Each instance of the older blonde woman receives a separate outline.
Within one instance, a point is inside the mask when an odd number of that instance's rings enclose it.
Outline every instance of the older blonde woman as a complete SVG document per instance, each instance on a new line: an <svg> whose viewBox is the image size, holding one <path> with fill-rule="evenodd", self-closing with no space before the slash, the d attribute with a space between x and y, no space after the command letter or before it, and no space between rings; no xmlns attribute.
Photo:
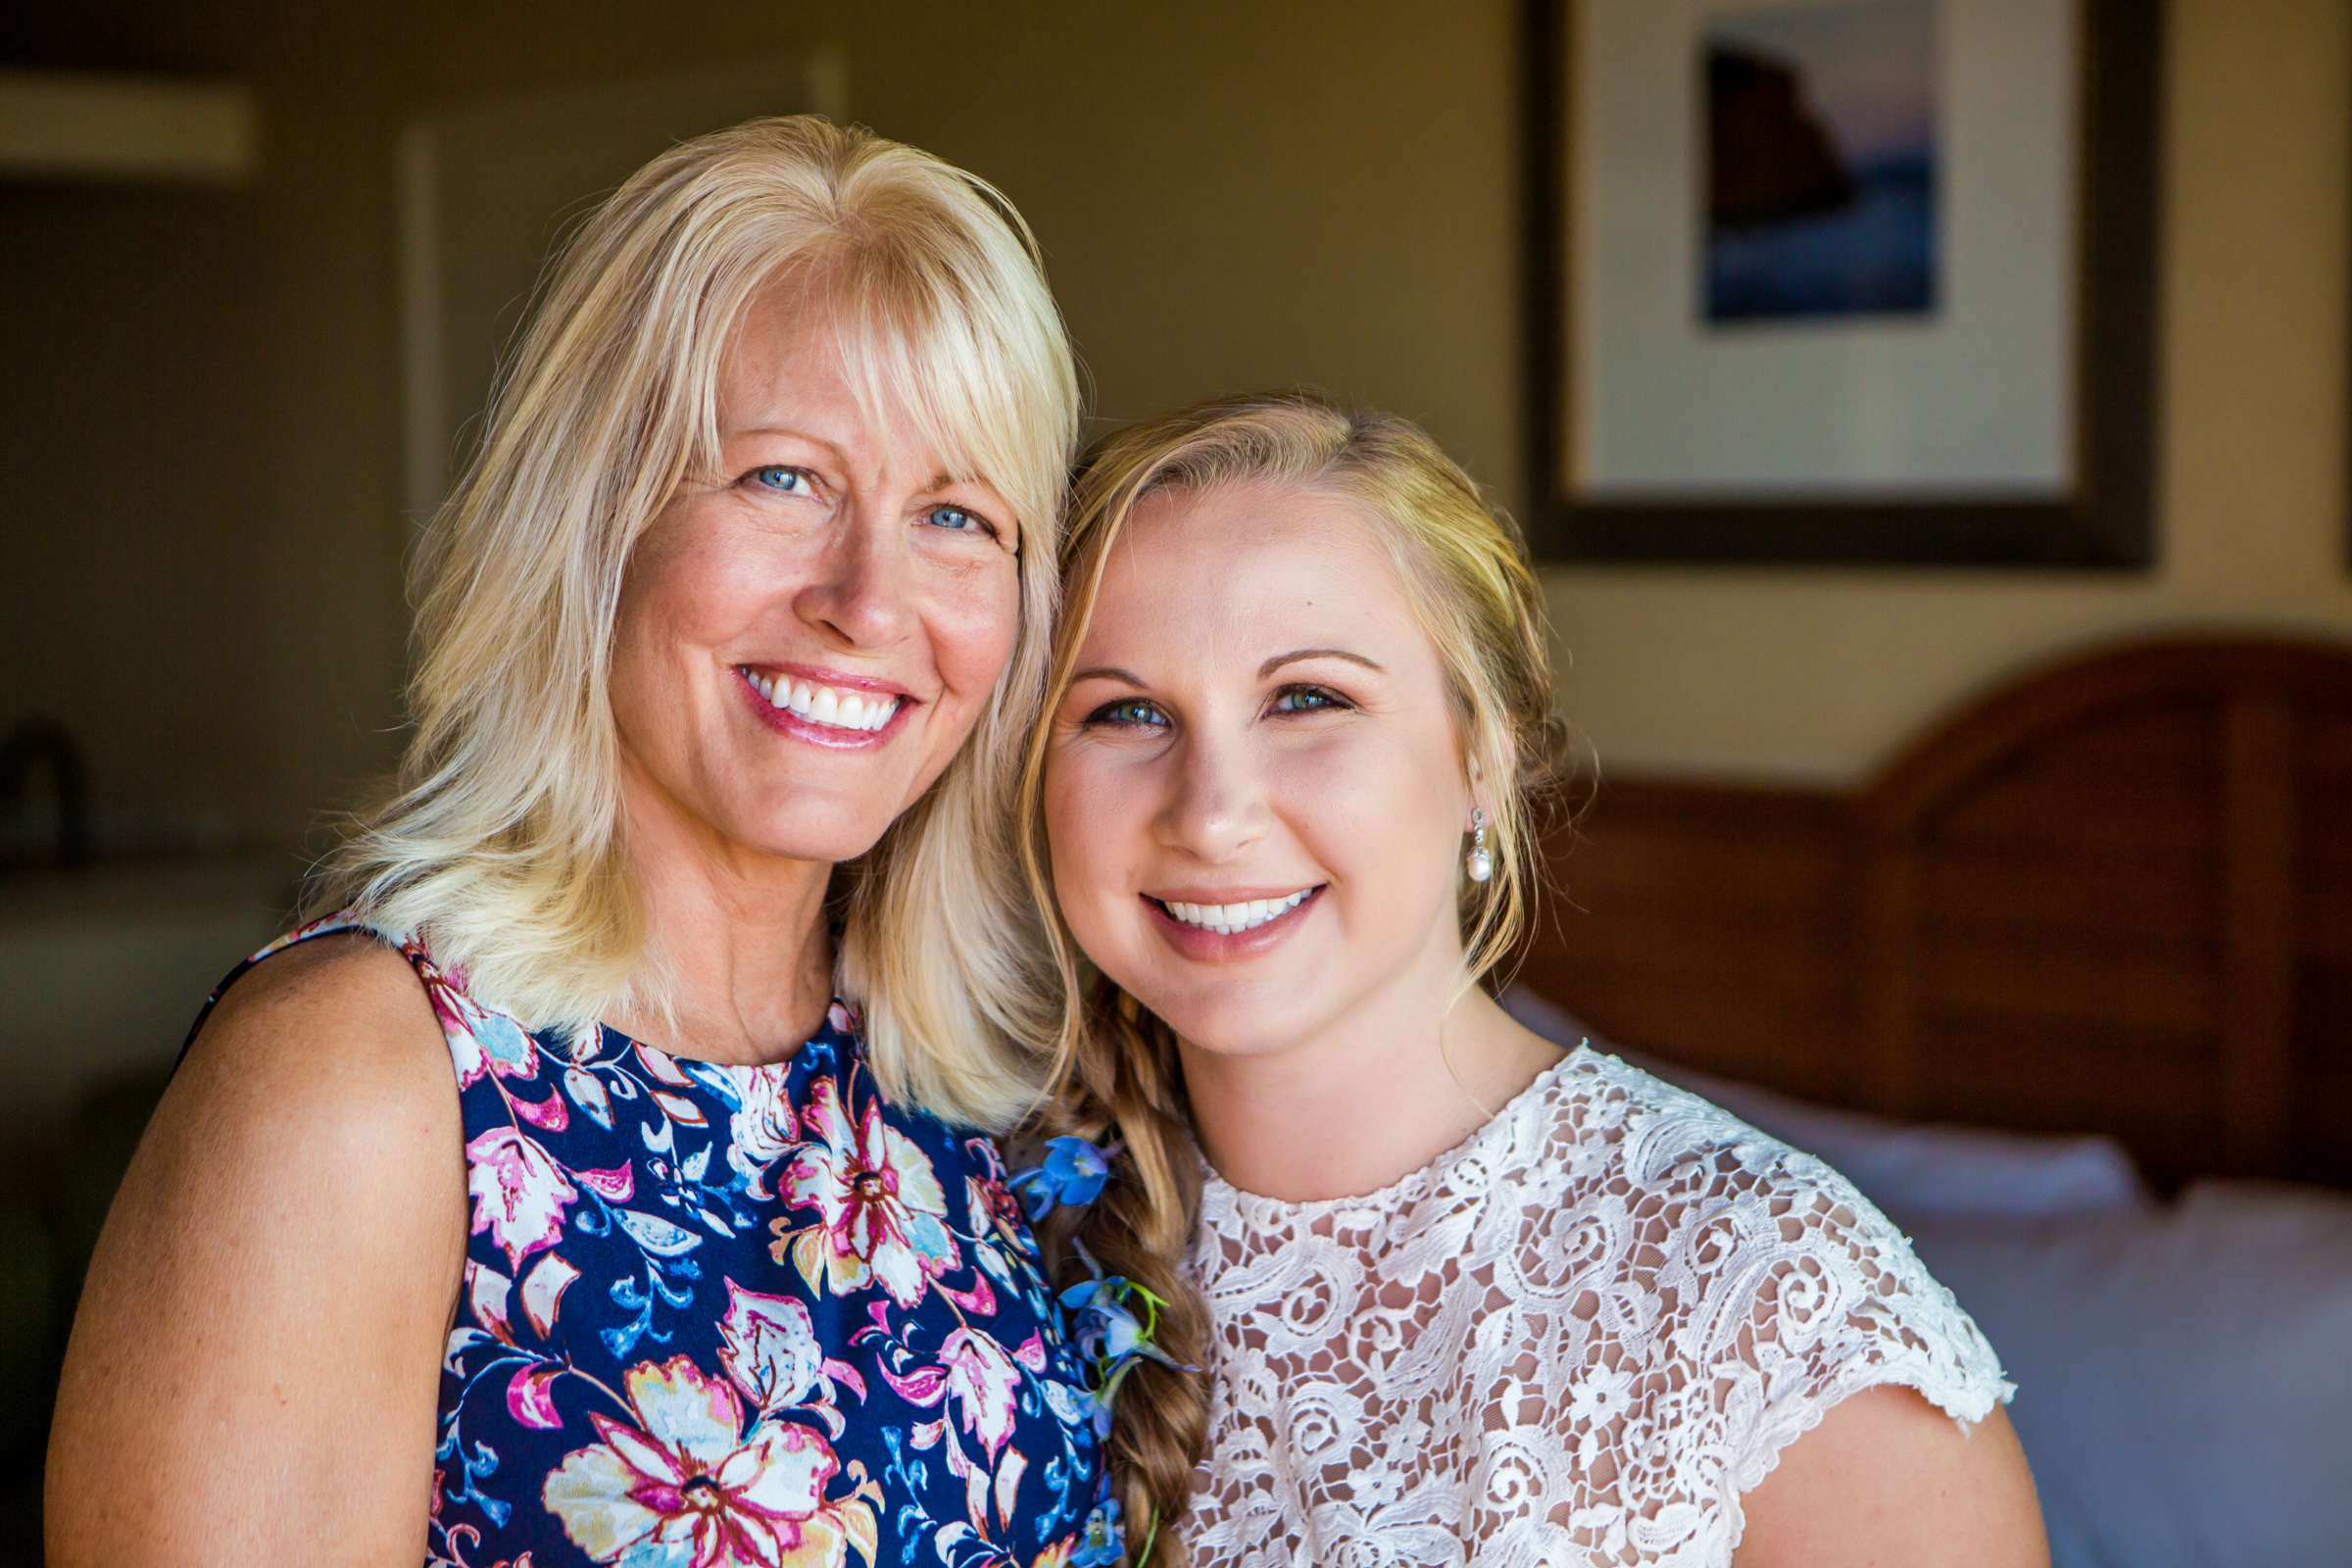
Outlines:
<svg viewBox="0 0 2352 1568"><path fill-rule="evenodd" d="M481 456L433 525L423 556L414 733L395 794L360 821L327 871L326 913L240 967L201 1022L110 1217L70 1348L50 1459L48 1535L53 1564L489 1563L670 1565L1064 1561L1080 1547L1101 1475L1091 1412L989 1135L1030 1101L1035 1069L1010 1042L1047 1036L1010 954L1035 938L1034 913L1003 893L1018 752L1033 721L1054 582L1056 514L1077 419L1074 368L1026 228L990 187L915 150L805 118L753 123L673 149L623 185L571 246L496 403Z"/></svg>

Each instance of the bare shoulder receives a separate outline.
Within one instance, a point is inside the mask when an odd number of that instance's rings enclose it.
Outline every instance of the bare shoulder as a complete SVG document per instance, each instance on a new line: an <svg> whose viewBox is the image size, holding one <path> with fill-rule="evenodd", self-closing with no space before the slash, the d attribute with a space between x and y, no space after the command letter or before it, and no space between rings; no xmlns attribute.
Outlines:
<svg viewBox="0 0 2352 1568"><path fill-rule="evenodd" d="M1856 1393L1832 1407L1819 1426L1791 1444L1771 1475L1744 1498L1745 1528L1736 1560L1739 1568L1824 1567L1898 1562L1934 1568L2046 1568L2048 1557L2039 1509L2022 1447L2004 1411L1997 1404L1985 1419L1966 1429L1907 1387L1880 1386Z"/></svg>
<svg viewBox="0 0 2352 1568"><path fill-rule="evenodd" d="M305 941L254 966L227 990L199 1032L181 1074L195 1071L198 1083L220 1072L289 1071L298 1077L322 1068L344 1082L382 1076L388 1089L446 1062L446 1051L430 1004L407 958L381 942L362 933L339 933Z"/></svg>
<svg viewBox="0 0 2352 1568"><path fill-rule="evenodd" d="M364 1203L390 1190L451 1177L453 1194L462 1187L462 1172L451 1156L462 1126L448 1054L428 1000L405 957L369 937L354 934L313 938L257 965L230 987L204 1024L159 1106L124 1184L119 1209L154 1200L184 1208L191 1191L252 1192L274 1177L299 1175L302 1191Z"/></svg>
<svg viewBox="0 0 2352 1568"><path fill-rule="evenodd" d="M429 1003L403 956L363 936L318 937L262 962L232 985L205 1024L161 1102L111 1208L74 1323L53 1429L46 1510L51 1562L120 1564L304 1560L326 1541L348 1544L347 1561L418 1560L429 1484L440 1346L464 1269L466 1200L462 1119L450 1061ZM142 1463L127 1477L118 1459L123 1433L141 1433ZM199 1520L176 1503L189 1494L215 1499Z"/></svg>
<svg viewBox="0 0 2352 1568"><path fill-rule="evenodd" d="M227 990L199 1032L158 1108L123 1188L126 1200L144 1196L140 1181L152 1161L169 1165L175 1178L197 1174L185 1166L196 1161L222 1182L249 1185L285 1166L300 1166L306 1188L347 1188L340 1200L362 1200L409 1182L462 1174L449 1156L463 1128L448 1052L428 998L403 956L365 934L340 934L311 939L256 965Z"/></svg>

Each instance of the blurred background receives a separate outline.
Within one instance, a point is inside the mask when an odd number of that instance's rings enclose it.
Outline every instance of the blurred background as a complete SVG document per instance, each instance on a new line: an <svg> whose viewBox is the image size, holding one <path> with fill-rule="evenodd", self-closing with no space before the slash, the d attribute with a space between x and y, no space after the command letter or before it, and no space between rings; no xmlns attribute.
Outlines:
<svg viewBox="0 0 2352 1568"><path fill-rule="evenodd" d="M1507 508L1530 511L1524 11L1509 0L984 6L913 3L334 3L103 2L12 8L0 24L0 1140L17 1200L0 1217L0 1407L17 1560L36 1560L30 1500L55 1351L84 1252L159 1071L219 974L281 927L320 816L397 756L407 625L402 559L449 471L545 245L580 205L676 134L764 112L820 109L935 152L1000 184L1036 227L1088 376L1096 427L1211 392L1302 381L1420 419ZM1611 776L1840 807L1947 713L2026 670L2128 637L2232 632L2352 650L2346 377L2352 273L2352 7L2339 0L2173 0L2161 38L2154 213L2153 565L2122 571L1547 564L1566 710ZM1539 988L1615 1032L1716 1070L1740 1064L1678 1037L1673 987L1621 951L1617 969L1652 978L1578 996L1568 937ZM1757 1036L1788 1087L1835 1094L1836 1058L1787 1023ZM1868 1108L1950 1111L1899 1081ZM2227 867L2182 899L2227 909ZM2228 931L2202 924L2180 941L2225 953ZM1822 1005L1850 1022L1872 1003L1844 993ZM1652 924L1632 945L1671 949L1671 927ZM2102 1125L2071 1106L2053 1131Z"/></svg>

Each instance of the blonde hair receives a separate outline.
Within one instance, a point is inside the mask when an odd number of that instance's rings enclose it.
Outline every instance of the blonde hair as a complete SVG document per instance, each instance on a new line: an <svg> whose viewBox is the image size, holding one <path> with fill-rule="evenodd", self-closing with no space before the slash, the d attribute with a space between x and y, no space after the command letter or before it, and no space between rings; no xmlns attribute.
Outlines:
<svg viewBox="0 0 2352 1568"><path fill-rule="evenodd" d="M1540 809L1560 778L1565 728L1553 711L1548 645L1539 586L1514 524L1484 502L1476 485L1419 427L1394 416L1347 411L1305 392L1215 399L1117 432L1089 455L1078 477L1063 546L1064 602L1046 703L1049 712L1066 691L1111 551L1140 502L1157 493L1255 482L1345 499L1360 510L1387 549L1445 671L1457 726L1489 811L1494 873L1485 884L1464 880L1460 910L1468 985L1488 974L1514 947L1530 914ZM1172 1032L1103 975L1082 981L1080 954L1057 916L1045 931L1062 1006L1053 1039L1055 1082L1040 1130L1121 1146L1112 1180L1093 1205L1046 1226L1057 1255L1083 1249L1107 1272L1137 1282L1165 1299L1156 1342L1179 1362L1203 1364L1207 1332L1202 1302L1179 1267L1198 1214L1200 1177ZM1145 1361L1131 1370L1119 1394L1107 1458L1131 1532L1156 1528L1154 1553L1180 1551L1167 1530L1183 1515L1205 1431L1207 1392L1200 1378ZM1023 777L1024 868L1040 907L1054 907L1042 801L1048 738L1042 731L1032 742Z"/></svg>
<svg viewBox="0 0 2352 1568"><path fill-rule="evenodd" d="M788 274L837 334L844 367L871 412L901 413L956 470L995 485L1018 516L1021 625L1007 665L968 743L923 799L899 816L848 878L842 982L863 1008L869 1059L883 1090L978 1127L1004 1127L1034 1102L1037 1041L1051 1021L1024 951L1039 938L1013 867L1017 765L1036 713L1056 589L1054 541L1078 421L1076 371L1034 238L1008 201L983 181L920 151L806 116L756 121L676 146L640 170L590 218L564 252L492 402L480 451L431 523L414 565L417 661L408 694L415 731L385 799L356 819L318 878L315 907L356 906L376 924L420 932L482 999L535 1027L584 1031L618 1004L665 1016L674 999L647 939L621 829L618 744L608 692L614 612L632 546L688 475L717 468L716 380L736 325L757 292Z"/></svg>

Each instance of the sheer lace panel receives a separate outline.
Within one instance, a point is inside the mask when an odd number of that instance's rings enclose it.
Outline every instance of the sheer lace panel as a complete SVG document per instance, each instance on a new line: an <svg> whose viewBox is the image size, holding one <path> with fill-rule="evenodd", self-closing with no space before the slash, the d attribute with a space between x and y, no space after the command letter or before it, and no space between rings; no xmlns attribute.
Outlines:
<svg viewBox="0 0 2352 1568"><path fill-rule="evenodd" d="M1614 1058L1577 1050L1461 1146L1386 1190L1358 1199L1292 1204L1242 1193L1210 1174L1192 1258L1208 1298L1212 1326L1210 1441L1183 1535L1199 1568L1384 1565L1728 1564L1741 1529L1740 1498L1838 1398L1873 1384L1908 1385L1962 1423L1975 1423L2013 1392L1984 1337L1887 1220L1834 1170Z"/></svg>

